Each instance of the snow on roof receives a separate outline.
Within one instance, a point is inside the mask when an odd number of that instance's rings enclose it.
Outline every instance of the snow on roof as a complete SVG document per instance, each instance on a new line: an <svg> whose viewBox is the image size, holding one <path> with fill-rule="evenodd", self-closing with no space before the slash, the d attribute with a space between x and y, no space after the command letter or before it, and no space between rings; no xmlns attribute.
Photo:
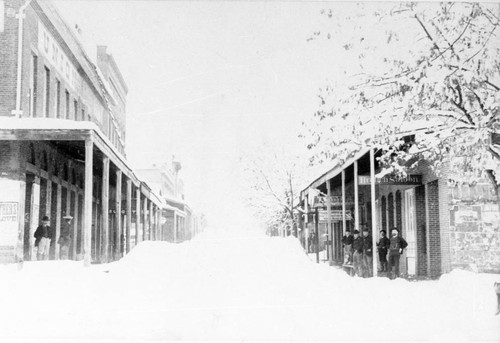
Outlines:
<svg viewBox="0 0 500 343"><path fill-rule="evenodd" d="M413 134L417 132L427 132L430 130L440 130L444 128L450 119L438 115L446 114L441 111L434 113L426 113L419 116L415 119L411 121L407 120L402 121L400 126L399 133L401 136ZM343 163L336 159L332 160L323 170L324 171L317 174L321 175L308 184L304 187L301 187L301 193L314 186L319 186L318 183L326 182L326 180L336 176L345 168L364 155L369 152L370 148L367 146L356 151L352 151L351 156Z"/></svg>

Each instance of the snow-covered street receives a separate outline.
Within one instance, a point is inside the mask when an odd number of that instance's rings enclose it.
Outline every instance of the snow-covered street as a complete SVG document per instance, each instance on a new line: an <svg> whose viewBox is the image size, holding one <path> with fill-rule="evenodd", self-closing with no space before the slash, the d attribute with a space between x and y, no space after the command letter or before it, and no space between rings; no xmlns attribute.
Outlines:
<svg viewBox="0 0 500 343"><path fill-rule="evenodd" d="M435 341L439 342L500 341L500 316L495 316L496 298L492 287L495 280L500 281L500 275L455 271L436 281L409 282L401 279L393 281L384 278L370 279L351 278L339 269L316 264L307 257L296 240L253 235L231 236L206 232L190 242L176 245L164 242L143 242L121 261L106 265L98 265L85 269L82 262L65 261L27 262L21 272L15 265L0 266L0 341L104 340L182 340L337 341Z"/></svg>

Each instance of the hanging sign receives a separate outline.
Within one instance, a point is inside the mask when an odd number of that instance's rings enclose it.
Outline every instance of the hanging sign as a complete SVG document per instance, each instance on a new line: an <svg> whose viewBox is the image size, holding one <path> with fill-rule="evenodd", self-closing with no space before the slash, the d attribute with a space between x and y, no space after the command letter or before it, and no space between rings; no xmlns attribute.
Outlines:
<svg viewBox="0 0 500 343"><path fill-rule="evenodd" d="M383 185L422 185L422 175L408 175L404 177L402 176L387 175L381 178L376 178L376 184ZM371 184L369 175L358 175L358 185L369 185Z"/></svg>
<svg viewBox="0 0 500 343"><path fill-rule="evenodd" d="M314 200L314 207L327 207L327 196L317 196ZM330 198L330 205L333 206L342 206L342 195L331 195ZM355 203L353 194L346 194L345 199L345 203L347 206L351 206ZM363 194L361 193L358 198L359 203L362 204Z"/></svg>
<svg viewBox="0 0 500 343"><path fill-rule="evenodd" d="M331 221L341 221L343 220L342 215L342 211L340 210L332 210L331 213ZM323 210L318 212L319 222L322 223L326 223L328 220L328 215L326 210ZM352 215L350 210L346 210L345 215L347 221L353 220L352 219Z"/></svg>

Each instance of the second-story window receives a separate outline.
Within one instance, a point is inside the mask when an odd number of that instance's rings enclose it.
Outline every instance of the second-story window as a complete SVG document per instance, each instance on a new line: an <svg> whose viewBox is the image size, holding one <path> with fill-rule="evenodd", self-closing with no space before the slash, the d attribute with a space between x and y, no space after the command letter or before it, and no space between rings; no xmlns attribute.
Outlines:
<svg viewBox="0 0 500 343"><path fill-rule="evenodd" d="M82 106L81 113L81 120L84 121L86 120L85 114L85 110Z"/></svg>
<svg viewBox="0 0 500 343"><path fill-rule="evenodd" d="M31 117L35 117L36 115L37 93L37 82L38 62L38 58L36 55L32 55L31 74L31 78L30 83L31 81L30 90L30 98L29 113Z"/></svg>
<svg viewBox="0 0 500 343"><path fill-rule="evenodd" d="M55 116L56 118L60 118L61 112L60 114L61 100L61 84L60 80L56 80L56 86L55 93L56 91L55 98Z"/></svg>
<svg viewBox="0 0 500 343"><path fill-rule="evenodd" d="M74 100L74 120L78 120L78 101L76 100Z"/></svg>
<svg viewBox="0 0 500 343"><path fill-rule="evenodd" d="M46 67L44 67L45 71L45 87L43 100L44 106L44 117L49 117L50 101L50 70Z"/></svg>
<svg viewBox="0 0 500 343"><path fill-rule="evenodd" d="M65 94L65 119L69 119L70 115L70 95L68 91L66 89Z"/></svg>

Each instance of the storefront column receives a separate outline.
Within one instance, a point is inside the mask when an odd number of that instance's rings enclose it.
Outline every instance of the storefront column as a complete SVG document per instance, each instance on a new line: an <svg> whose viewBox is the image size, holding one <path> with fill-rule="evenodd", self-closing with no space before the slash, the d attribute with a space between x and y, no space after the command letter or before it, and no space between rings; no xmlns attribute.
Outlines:
<svg viewBox="0 0 500 343"><path fill-rule="evenodd" d="M30 260L34 261L37 257L36 258L37 253L35 245L34 246L35 240L34 235L35 231L39 224L39 216L40 194L40 178L36 175L32 184L31 185L32 189L31 194L30 219L30 232L29 236L30 242Z"/></svg>
<svg viewBox="0 0 500 343"><path fill-rule="evenodd" d="M83 226L84 236L84 266L89 267L91 263L91 252L92 230L92 207L93 185L93 140L91 136L85 140L85 163L84 206Z"/></svg>
<svg viewBox="0 0 500 343"><path fill-rule="evenodd" d="M141 202L140 200L141 198L140 187L136 187L136 216L135 239L134 246L136 246L140 241L139 233L140 233L141 210L140 206Z"/></svg>
<svg viewBox="0 0 500 343"><path fill-rule="evenodd" d="M177 241L177 224L178 220L177 219L177 215L175 211L174 212L174 220L173 237L173 242L176 243Z"/></svg>
<svg viewBox="0 0 500 343"><path fill-rule="evenodd" d="M346 231L347 226L346 225L346 213L345 194L345 170L342 170L341 175L342 183L341 187L342 191L342 232L345 233Z"/></svg>
<svg viewBox="0 0 500 343"><path fill-rule="evenodd" d="M143 206L143 213L142 218L143 216L143 226L142 239L144 242L147 238L146 234L148 226L147 221L147 202L148 200L145 195L144 197Z"/></svg>
<svg viewBox="0 0 500 343"><path fill-rule="evenodd" d="M103 161L102 188L101 186L102 194L101 196L102 198L101 206L102 210L102 216L103 244L102 250L103 248L102 262L109 263L109 258L108 254L109 248L109 180L110 160L108 156L103 156Z"/></svg>
<svg viewBox="0 0 500 343"><path fill-rule="evenodd" d="M126 228L126 239L125 246L126 244L125 251L124 249L125 254L130 252L130 237L132 218L131 219L132 213L132 181L129 179L127 179L127 184L126 205L126 221L127 219Z"/></svg>
<svg viewBox="0 0 500 343"><path fill-rule="evenodd" d="M355 214L355 223L354 221L355 226L355 230L359 230L359 195L358 174L358 163L357 159L354 163L354 193L355 211L354 216Z"/></svg>
<svg viewBox="0 0 500 343"><path fill-rule="evenodd" d="M62 185L58 183L57 182L56 204L56 209L57 217L56 215L55 247L55 259L58 260L60 259L60 247L58 243L57 243L59 239L60 235L61 224L62 198Z"/></svg>
<svg viewBox="0 0 500 343"><path fill-rule="evenodd" d="M114 255L114 260L119 260L121 257L121 246L122 238L121 240L122 230L121 210L122 196L122 171L117 169L116 174L116 194L115 198L116 220L116 241Z"/></svg>
<svg viewBox="0 0 500 343"><path fill-rule="evenodd" d="M305 245L305 249L308 254L309 252L309 212L308 195L306 195L304 199L305 209L304 225Z"/></svg>
<svg viewBox="0 0 500 343"><path fill-rule="evenodd" d="M376 213L377 215L376 208L376 203L375 184L376 180L375 179L375 153L374 149L370 149L370 176L371 182L370 180L371 192L371 206L372 222L371 220L372 226L372 252L376 252L376 232L377 222ZM378 274L377 260L376 256L373 256L373 275L375 278Z"/></svg>
<svg viewBox="0 0 500 343"><path fill-rule="evenodd" d="M75 200L73 205L74 221L74 230L75 234L73 238L74 246L73 251L74 257L75 255L75 261L77 258L77 248L78 240L77 242L78 231L82 229L82 236L84 236L83 228L78 228L79 214L78 208L79 202L79 197L78 193L75 187L74 192L75 196ZM80 252L82 253L83 248ZM83 245L83 242L80 243Z"/></svg>
<svg viewBox="0 0 500 343"><path fill-rule="evenodd" d="M151 200L149 202L149 234L148 236L149 240L154 240L153 233L154 229L153 220L153 204Z"/></svg>
<svg viewBox="0 0 500 343"><path fill-rule="evenodd" d="M330 244L325 247L330 251L329 256L329 262L331 266L333 264L334 244L333 245L334 238L332 226L331 215L331 189L330 180L326 180L327 192L327 202L326 200L327 208L327 228L326 232L330 237Z"/></svg>

